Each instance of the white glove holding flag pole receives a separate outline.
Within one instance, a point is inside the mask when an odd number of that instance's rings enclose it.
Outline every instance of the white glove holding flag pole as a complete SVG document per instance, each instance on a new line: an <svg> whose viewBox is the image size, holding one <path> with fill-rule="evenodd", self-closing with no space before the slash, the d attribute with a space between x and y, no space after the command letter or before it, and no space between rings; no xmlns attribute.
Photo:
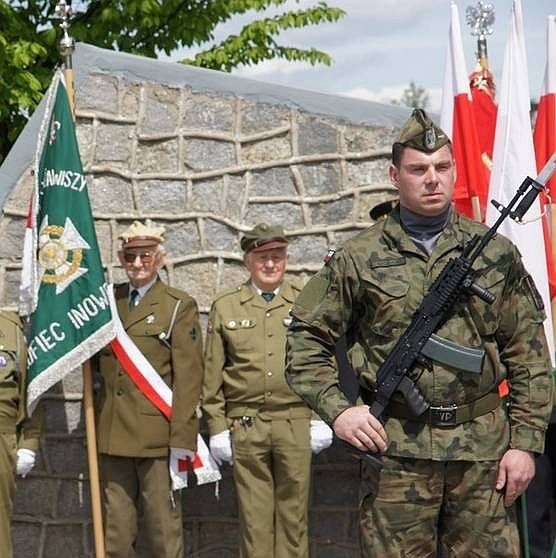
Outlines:
<svg viewBox="0 0 556 558"><path fill-rule="evenodd" d="M232 463L232 453L230 433L229 429L212 436L211 436L209 440L210 452L215 461L220 465L224 462Z"/></svg>
<svg viewBox="0 0 556 558"><path fill-rule="evenodd" d="M36 461L36 453L31 450L23 448L17 449L17 456L16 473L22 477L25 478L29 472L33 469Z"/></svg>
<svg viewBox="0 0 556 558"><path fill-rule="evenodd" d="M310 420L310 439L311 449L314 454L317 454L331 445L333 440L333 433L331 428L322 420Z"/></svg>

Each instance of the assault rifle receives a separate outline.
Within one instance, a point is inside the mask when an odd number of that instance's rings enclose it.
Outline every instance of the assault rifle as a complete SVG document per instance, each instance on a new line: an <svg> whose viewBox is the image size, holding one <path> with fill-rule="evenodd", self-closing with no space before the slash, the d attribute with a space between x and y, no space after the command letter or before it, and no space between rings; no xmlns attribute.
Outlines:
<svg viewBox="0 0 556 558"><path fill-rule="evenodd" d="M474 272L472 265L496 233L501 224L508 216L517 222L522 222L523 217L533 203L556 169L556 153L554 153L535 180L528 176L519 187L515 195L506 207L494 200L490 201L500 212L498 219L483 235L475 235L464 247L460 256L449 261L428 291L412 317L411 322L383 363L378 367L376 386L373 392L370 412L379 420L396 390L402 393L410 410L416 416L420 416L431 407L408 374L416 363L423 359L423 350L430 338L446 320L455 302L463 296L475 295L490 304L495 300L495 296L474 282ZM356 450L355 456L366 461L377 470L382 469L382 462L378 454Z"/></svg>

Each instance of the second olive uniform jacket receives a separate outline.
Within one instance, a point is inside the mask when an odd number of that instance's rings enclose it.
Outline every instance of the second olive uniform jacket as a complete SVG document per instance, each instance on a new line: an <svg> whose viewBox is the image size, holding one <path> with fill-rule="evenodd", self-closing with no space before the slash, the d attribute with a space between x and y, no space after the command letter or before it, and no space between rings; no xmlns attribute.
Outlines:
<svg viewBox="0 0 556 558"><path fill-rule="evenodd" d="M285 380L284 374L285 332L291 320L289 312L300 289L284 280L278 293L269 304L259 296L248 282L235 289L223 292L214 301L210 312L205 353L205 376L203 390L203 409L207 417L210 435L214 435L230 428L231 419L268 413L269 418L310 418L311 412L298 395L291 391Z"/></svg>
<svg viewBox="0 0 556 558"><path fill-rule="evenodd" d="M158 279L142 298L139 305L129 310L128 305L129 283L115 286L115 296L119 313L123 326L132 340L173 392L172 417L169 422L137 387L121 367L109 346L98 354L98 366L101 384L98 396L97 428L98 448L99 453L130 457L154 457L167 456L169 447L196 450L196 439L198 431L196 408L199 402L203 370L202 339L196 302L186 292L170 287Z"/></svg>
<svg viewBox="0 0 556 558"><path fill-rule="evenodd" d="M492 305L473 295L456 302L448 318L437 332L440 336L461 346L485 350L483 369L477 373L432 361L416 365L409 375L431 406L476 408L479 400L496 393L501 382L506 379L511 384L507 407L500 402L487 412L479 412L462 424L437 426L388 414L387 407L385 429L391 442L387 455L437 460L497 460L509 447L536 452L543 452L544 434L552 405L551 367L543 327L544 314L542 302L515 246L499 233L494 237L474 263L475 282L496 296ZM340 390L333 354L334 344L343 333L347 336L350 361L362 388L371 394L376 381L376 372L410 322L423 297L449 260L461 254L462 246L476 234L484 234L487 228L454 212L429 256L416 245L401 226L399 209L394 209L387 219L350 239L309 282L297 299L292 311L294 321L288 334L288 360L286 375L290 384L329 424L350 404ZM406 405L403 397L395 393L399 405Z"/></svg>
<svg viewBox="0 0 556 558"><path fill-rule="evenodd" d="M26 387L26 344L19 315L11 312L0 312L0 557L11 558L13 553L10 528L16 485L15 479L17 458L17 449L22 448L34 451L38 451L42 416L40 403L31 417L27 416L25 391Z"/></svg>
<svg viewBox="0 0 556 558"><path fill-rule="evenodd" d="M0 431L17 434L17 448L29 449L36 452L38 450L42 418L41 404L33 414L31 418L27 417L25 392L26 386L26 380L27 358L26 343L20 318L14 312L0 312Z"/></svg>

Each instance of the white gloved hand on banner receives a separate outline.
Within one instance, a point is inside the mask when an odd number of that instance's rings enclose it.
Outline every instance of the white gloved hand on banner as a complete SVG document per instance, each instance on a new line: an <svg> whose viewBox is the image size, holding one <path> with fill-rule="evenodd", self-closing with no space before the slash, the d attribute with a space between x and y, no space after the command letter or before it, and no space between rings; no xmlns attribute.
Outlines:
<svg viewBox="0 0 556 558"><path fill-rule="evenodd" d="M310 439L311 449L314 454L317 454L331 445L333 440L333 431L323 420L310 420Z"/></svg>
<svg viewBox="0 0 556 558"><path fill-rule="evenodd" d="M191 464L196 454L191 450L182 448L178 448L170 447L169 468L172 484L172 490L180 490L187 487L188 485L187 481L188 471L192 469L192 465Z"/></svg>
<svg viewBox="0 0 556 558"><path fill-rule="evenodd" d="M180 490L188 486L188 472L192 471L195 473L197 485L221 481L221 475L218 466L210 454L208 448L201 435L197 434L197 451L195 454L192 450L179 448L170 448L169 468L172 485L172 490Z"/></svg>
<svg viewBox="0 0 556 558"><path fill-rule="evenodd" d="M210 437L209 441L210 453L218 465L220 465L224 462L232 463L232 453L230 433L228 429Z"/></svg>
<svg viewBox="0 0 556 558"><path fill-rule="evenodd" d="M36 453L32 450L23 448L17 449L17 456L16 473L22 477L25 478L29 472L33 469L36 461Z"/></svg>
<svg viewBox="0 0 556 558"><path fill-rule="evenodd" d="M196 475L197 485L221 481L221 475L217 464L211 455L207 446L202 437L203 436L198 435L197 440L197 451L193 465L193 469Z"/></svg>

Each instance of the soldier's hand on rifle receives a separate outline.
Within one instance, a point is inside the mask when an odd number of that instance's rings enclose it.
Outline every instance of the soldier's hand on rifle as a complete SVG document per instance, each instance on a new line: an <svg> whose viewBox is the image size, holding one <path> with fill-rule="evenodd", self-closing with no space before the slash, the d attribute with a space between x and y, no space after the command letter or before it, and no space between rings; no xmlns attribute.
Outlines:
<svg viewBox="0 0 556 558"><path fill-rule="evenodd" d="M530 452L517 449L509 449L505 453L500 461L496 483L496 490L504 492L504 505L507 507L511 506L514 502L526 489L533 477L535 472L535 464L533 454Z"/></svg>
<svg viewBox="0 0 556 558"><path fill-rule="evenodd" d="M337 416L332 425L335 435L362 451L383 452L387 449L389 442L383 426L378 419L371 414L367 405L352 406Z"/></svg>

